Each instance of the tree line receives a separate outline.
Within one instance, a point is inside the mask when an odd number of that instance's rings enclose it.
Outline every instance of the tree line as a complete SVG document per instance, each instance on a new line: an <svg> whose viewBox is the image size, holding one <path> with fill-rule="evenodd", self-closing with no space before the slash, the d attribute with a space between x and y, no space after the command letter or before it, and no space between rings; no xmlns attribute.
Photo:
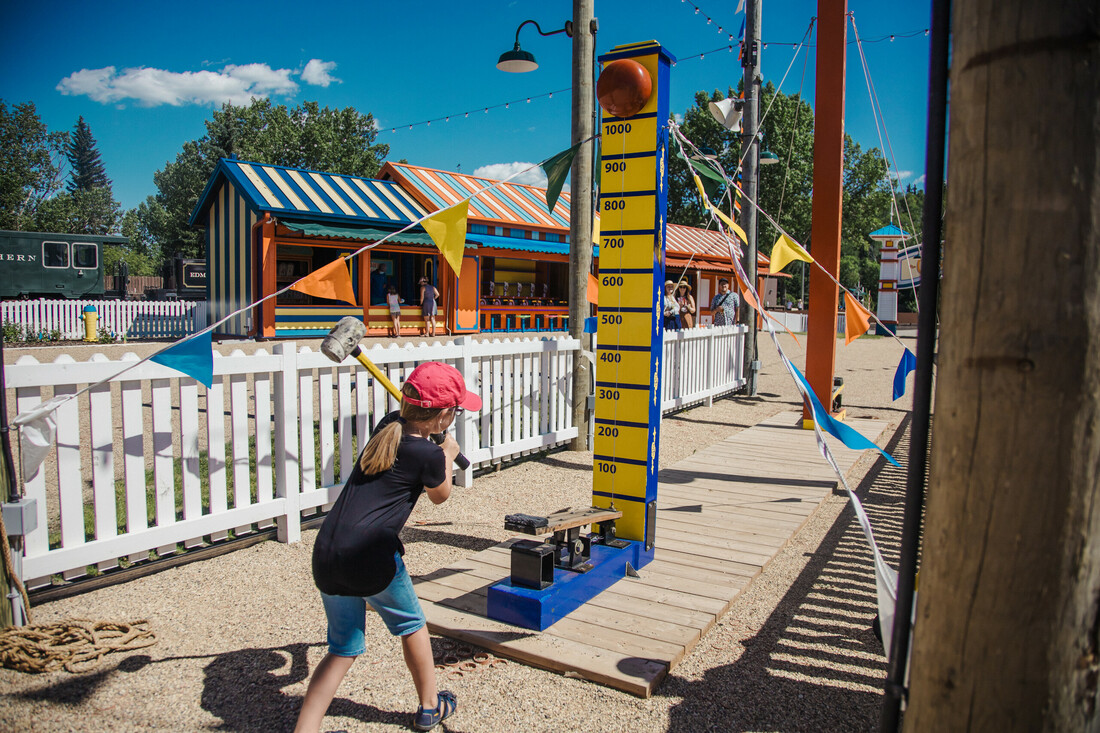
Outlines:
<svg viewBox="0 0 1100 733"><path fill-rule="evenodd" d="M889 177L885 160L879 148L865 149L846 134L844 141L844 165L841 258L839 279L846 288L865 295L865 303L874 304L879 276L878 248L866 235L892 221L906 231L918 235L925 192L910 184L902 191L895 178ZM778 164L760 166L758 197L759 206L796 240L812 250L810 238L813 183L814 116L812 107L798 95L777 94L771 81L760 90L765 107L770 107L762 122L762 147L777 155ZM685 112L680 128L687 138L717 160L728 173L736 170L741 152L741 133L728 131L709 114L708 103L737 95L733 88L726 93L697 91L694 105ZM668 222L705 227L708 222L688 165L678 158L678 149L670 149ZM783 270L792 277L781 279L787 299L797 303L808 290L809 267L795 261ZM758 216L758 248L768 256L780 233L764 216ZM915 298L913 291L902 291L901 310L914 310ZM720 185L707 192L716 205L726 192Z"/></svg>
<svg viewBox="0 0 1100 733"><path fill-rule="evenodd" d="M157 275L163 264L175 257L204 258L206 238L201 230L188 227L189 218L220 158L235 158L266 164L303 168L361 177L374 177L390 149L376 142L377 128L372 114L361 114L353 108L333 109L309 101L291 109L260 98L245 106L225 104L205 122L205 135L184 143L180 152L152 176L157 192L132 209L123 212L115 199L94 138L82 116L71 132L49 131L30 102L9 106L0 99L0 229L93 234L121 233L130 240L126 247L109 247L102 256L107 273L113 272L121 260L126 260L131 275Z"/></svg>
<svg viewBox="0 0 1100 733"><path fill-rule="evenodd" d="M103 257L109 269L125 258L132 274L158 274L162 262L177 256L200 258L206 255L203 231L189 227L187 222L220 157L366 177L375 176L389 152L388 145L376 143L377 131L373 116L351 108L333 109L309 101L291 109L260 98L246 106L224 105L205 122L205 135L184 143L180 152L152 176L157 191L133 209L121 212L88 124L80 117L71 132L49 132L30 102L9 107L0 99L0 229L98 234L121 233L130 240L127 248L114 248ZM874 299L879 272L877 246L866 235L892 220L908 232L919 226L924 192L909 184L903 191L887 174L887 165L879 148L866 149L845 135L840 282L854 292L867 293L867 303ZM779 164L760 168L759 203L790 235L813 250L810 238L813 174L813 109L801 96L778 93L769 81L760 94L770 107L762 122L763 146L778 156ZM694 103L684 114L681 127L686 137L720 161L726 171L736 171L742 133L728 131L711 116L706 105L727 95L697 91ZM668 222L705 227L708 221L686 162L679 159L675 144L670 152ZM805 267L794 262L786 268L785 297L793 302L803 298ZM759 217L759 250L769 255L779 232L763 217ZM708 181L715 203L727 192ZM911 309L913 293L902 292L902 309Z"/></svg>

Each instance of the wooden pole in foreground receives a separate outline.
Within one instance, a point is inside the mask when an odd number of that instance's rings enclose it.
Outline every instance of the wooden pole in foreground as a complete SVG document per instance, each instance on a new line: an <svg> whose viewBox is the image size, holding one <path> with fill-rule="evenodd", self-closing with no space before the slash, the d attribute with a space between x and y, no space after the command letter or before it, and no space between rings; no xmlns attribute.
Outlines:
<svg viewBox="0 0 1100 733"><path fill-rule="evenodd" d="M1079 731L1100 729L1100 374L1100 46L1096 0L1039 4L1024 0L958 0L954 9L945 250L934 434L909 695L904 724L906 731Z"/></svg>

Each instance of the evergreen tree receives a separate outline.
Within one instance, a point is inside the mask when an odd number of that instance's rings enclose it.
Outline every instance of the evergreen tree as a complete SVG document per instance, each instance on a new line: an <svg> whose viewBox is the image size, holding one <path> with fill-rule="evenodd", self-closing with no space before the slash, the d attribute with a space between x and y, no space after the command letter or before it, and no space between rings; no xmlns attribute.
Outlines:
<svg viewBox="0 0 1100 733"><path fill-rule="evenodd" d="M103 163L88 125L81 115L78 120L71 137L67 153L68 160L71 168L71 177L68 187L68 192L87 191L96 188L110 188L111 182L107 177Z"/></svg>

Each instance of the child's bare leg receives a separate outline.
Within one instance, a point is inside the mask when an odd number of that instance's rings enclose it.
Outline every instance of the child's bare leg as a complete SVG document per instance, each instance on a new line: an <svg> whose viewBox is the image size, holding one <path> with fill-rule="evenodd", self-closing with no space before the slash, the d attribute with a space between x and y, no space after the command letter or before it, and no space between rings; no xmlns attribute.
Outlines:
<svg viewBox="0 0 1100 733"><path fill-rule="evenodd" d="M308 687L299 715L294 733L312 733L319 730L326 712L340 684L356 658L327 654L315 670ZM432 669L434 675L434 665Z"/></svg>
<svg viewBox="0 0 1100 733"><path fill-rule="evenodd" d="M404 656L406 663L411 674L419 697L420 705L427 709L434 709L437 705L438 699L433 654L431 648L429 632L425 626L411 634L401 637Z"/></svg>

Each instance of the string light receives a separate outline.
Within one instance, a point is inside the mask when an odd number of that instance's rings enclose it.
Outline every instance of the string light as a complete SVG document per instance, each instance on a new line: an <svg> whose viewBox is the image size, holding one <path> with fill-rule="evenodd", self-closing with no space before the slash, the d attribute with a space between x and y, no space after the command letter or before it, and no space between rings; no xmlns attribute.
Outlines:
<svg viewBox="0 0 1100 733"><path fill-rule="evenodd" d="M888 34L878 38L868 39L862 39L863 44L882 42L914 37L921 35L929 36L931 30L927 28L905 33ZM527 97L523 100L514 100L489 106L483 108L483 113L487 114L491 108L501 108L510 109L511 101L517 102L524 101L529 104L532 99L538 99L542 97L552 100L555 93L571 91L567 88ZM705 56L724 50L731 53L742 44L731 43L727 45L697 53L699 60L705 60ZM814 47L814 44L805 44L769 41L771 42L761 42L763 49L767 49L769 45L796 47L803 45L807 48ZM413 123L407 125L409 131L420 125L430 126L431 122L443 120L449 122L451 114L449 116ZM471 111L462 112L464 118L468 119ZM681 57L690 60L694 58L695 54ZM391 127L391 133L396 134L397 127ZM734 41L734 35L727 34L730 41ZM672 61L671 66L676 68L677 62ZM690 0L681 0L681 2L690 2ZM855 44L854 40L848 44Z"/></svg>

